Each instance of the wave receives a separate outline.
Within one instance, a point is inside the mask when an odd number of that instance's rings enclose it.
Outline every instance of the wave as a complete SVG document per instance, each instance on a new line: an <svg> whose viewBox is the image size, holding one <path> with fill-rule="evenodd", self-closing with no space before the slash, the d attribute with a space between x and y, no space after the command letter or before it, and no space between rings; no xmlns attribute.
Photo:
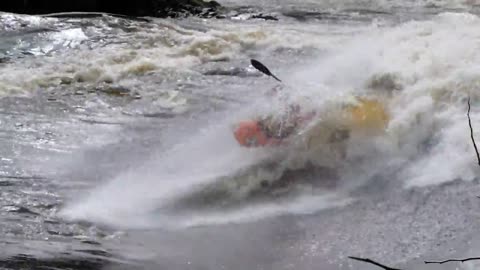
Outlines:
<svg viewBox="0 0 480 270"><path fill-rule="evenodd" d="M309 64L288 68L289 72L278 72L285 83L284 91L286 98L260 98L250 106L228 113L227 117L214 116L200 131L188 131L181 141L173 134L178 140L176 144L140 168L121 174L110 182L92 191L90 195L70 204L61 213L65 218L93 220L124 227L177 227L242 221L288 213L302 213L343 205L355 199L355 191L360 187L371 187L379 182L399 184L406 188L440 184L459 179L470 181L478 176L474 151L471 144L466 116L466 97L471 96L473 127L480 126L478 111L479 96L477 91L480 71L480 35L477 30L480 25L480 19L475 15L463 13L443 13L430 20L408 22L394 27L372 27L371 31L352 37L348 43L338 45ZM278 113L285 101L321 111L321 120L336 114L350 98L361 96L373 97L382 101L389 116L388 124L380 135L359 134L350 138L343 146L341 158L335 159L335 147L302 148L295 144L289 147L249 149L239 147L234 140L231 127L241 119L247 119L263 113Z"/></svg>

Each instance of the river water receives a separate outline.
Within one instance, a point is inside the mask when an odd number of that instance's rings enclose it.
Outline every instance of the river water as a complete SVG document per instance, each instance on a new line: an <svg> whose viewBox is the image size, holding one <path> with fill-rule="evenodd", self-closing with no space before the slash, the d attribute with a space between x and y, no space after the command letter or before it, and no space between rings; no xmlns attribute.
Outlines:
<svg viewBox="0 0 480 270"><path fill-rule="evenodd" d="M424 1L275 0L253 1L226 0L220 3L231 8L225 19L201 18L132 20L108 16L92 18L61 18L0 14L0 138L0 192L1 267L8 269L121 269L370 269L376 266L350 260L348 256L366 257L402 269L475 269L475 261L462 264L426 265L422 261L480 255L479 221L480 205L479 169L468 129L467 98L471 98L473 128L480 127L480 16L480 2L464 0ZM388 126L381 135L355 137L346 145L344 158L337 160L336 149L324 148L314 152L292 146L250 149L238 146L231 132L239 120L280 111L285 100L328 112L329 104L337 104L360 94L382 98L389 116ZM282 83L263 75L250 66L251 57L264 62ZM271 89L281 87L280 97L268 95ZM257 18L261 14L277 20Z"/></svg>

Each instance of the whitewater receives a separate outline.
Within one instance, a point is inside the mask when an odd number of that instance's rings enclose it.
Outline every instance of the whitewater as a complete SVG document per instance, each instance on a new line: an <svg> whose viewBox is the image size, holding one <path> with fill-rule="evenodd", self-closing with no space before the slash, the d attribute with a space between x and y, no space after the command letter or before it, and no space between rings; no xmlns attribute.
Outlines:
<svg viewBox="0 0 480 270"><path fill-rule="evenodd" d="M480 19L475 1L303 1L299 3L287 0L238 2L229 0L221 3L233 9L225 19L155 19L136 21L108 16L91 19L67 19L1 14L0 79L2 138L2 201L5 262L22 255L48 262L66 248L68 254L62 260L106 260L97 268L124 267L190 269L369 269L374 266L348 260L348 256L373 258L398 269L448 269L454 265L423 265L424 260L477 256L480 252L478 236L478 166L467 120L467 102L470 98L473 136L480 139L480 76ZM280 114L290 102L319 112L319 123L341 114L344 104L355 104L357 96L381 101L389 120L383 131L373 134L354 133L344 144L309 146L301 134L293 138L294 143L279 147L246 148L239 145L232 134L239 121L267 114ZM282 82L261 74L249 64L251 58L262 61ZM264 20L251 17L259 13L273 15L279 20ZM458 264L459 269L474 269L477 262ZM271 94L272 89L281 89L276 96Z"/></svg>
<svg viewBox="0 0 480 270"><path fill-rule="evenodd" d="M342 180L351 182L366 181L377 174L388 172L385 181L400 181L405 188L439 184L459 179L470 181L476 177L475 155L469 135L466 116L466 101L469 96L474 104L478 98L475 90L477 82L475 75L478 46L475 46L475 30L480 22L475 15L467 14L443 13L426 22L409 22L392 28L368 25L368 34L356 34L342 45L330 49L328 55L302 64L287 74L279 73L289 88L290 99L309 100L311 104L302 104L303 106L320 107L328 101L346 99L351 95L372 92L378 96L387 96L387 106L391 119L385 134L378 138L364 138L348 146L352 163L338 164ZM101 219L107 219L117 212L132 211L134 224L140 220L134 215L151 207L162 207L162 200L206 182L213 182L224 176L233 175L236 171L256 164L270 154L271 149L243 149L237 145L232 135L232 125L243 118L248 120L249 114L263 113L262 106L272 106L267 97L257 97L261 101L247 104L238 109L228 110L226 117L220 113L212 113L204 127L183 131L186 138L169 148L163 150L148 163L116 177L105 186L93 191L89 198L76 204L83 210L67 209L73 217L77 211L88 216L89 212ZM282 161L295 162L304 158L301 153L283 153ZM247 177L268 177L253 170ZM281 213L291 208L283 205L277 209ZM317 207L324 207L320 195ZM117 219L129 218L128 214ZM281 110L274 105L273 110ZM321 155L334 155L328 152ZM471 118L476 118L474 111Z"/></svg>

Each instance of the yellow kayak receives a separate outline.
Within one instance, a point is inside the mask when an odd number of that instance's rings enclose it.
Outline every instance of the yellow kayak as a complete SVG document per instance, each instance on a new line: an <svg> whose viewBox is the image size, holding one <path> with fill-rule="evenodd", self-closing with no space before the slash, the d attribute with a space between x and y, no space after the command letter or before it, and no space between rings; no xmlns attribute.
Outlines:
<svg viewBox="0 0 480 270"><path fill-rule="evenodd" d="M239 144L246 147L254 147L280 145L296 134L305 136L308 148L327 144L334 143L348 139L351 133L358 132L369 134L377 134L384 131L390 119L384 104L379 99L363 98L356 97L354 102L339 105L334 109L325 110L324 112L317 112L295 116L288 119L291 123L287 125L281 125L277 123L265 123L260 120L248 120L240 122L234 132L234 136ZM285 126L294 127L289 129L289 133L278 136L271 135L282 132L275 132L275 128ZM298 132L291 132L294 130Z"/></svg>

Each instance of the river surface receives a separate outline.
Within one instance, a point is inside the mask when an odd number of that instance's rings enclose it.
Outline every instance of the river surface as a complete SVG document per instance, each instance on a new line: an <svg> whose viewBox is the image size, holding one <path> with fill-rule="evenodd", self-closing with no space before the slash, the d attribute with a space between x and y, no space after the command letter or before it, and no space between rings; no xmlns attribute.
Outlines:
<svg viewBox="0 0 480 270"><path fill-rule="evenodd" d="M373 269L377 266L350 260L348 256L370 258L398 269L476 269L476 262L426 265L422 261L480 256L480 191L478 166L467 120L467 98L471 99L471 117L475 136L480 138L480 2L464 0L423 1L341 0L269 0L253 1L225 0L220 3L232 9L223 18L131 19L108 16L89 18L57 18L0 13L0 251L0 267L7 269L306 269ZM287 102L321 111L320 117L338 112L338 105L359 95L381 99L390 120L381 134L353 137L340 149L323 146L310 150L293 143L277 147L245 148L237 144L232 133L239 121L265 114L278 114ZM261 74L249 64L252 57L264 63L282 82ZM272 96L271 89L281 90Z"/></svg>

